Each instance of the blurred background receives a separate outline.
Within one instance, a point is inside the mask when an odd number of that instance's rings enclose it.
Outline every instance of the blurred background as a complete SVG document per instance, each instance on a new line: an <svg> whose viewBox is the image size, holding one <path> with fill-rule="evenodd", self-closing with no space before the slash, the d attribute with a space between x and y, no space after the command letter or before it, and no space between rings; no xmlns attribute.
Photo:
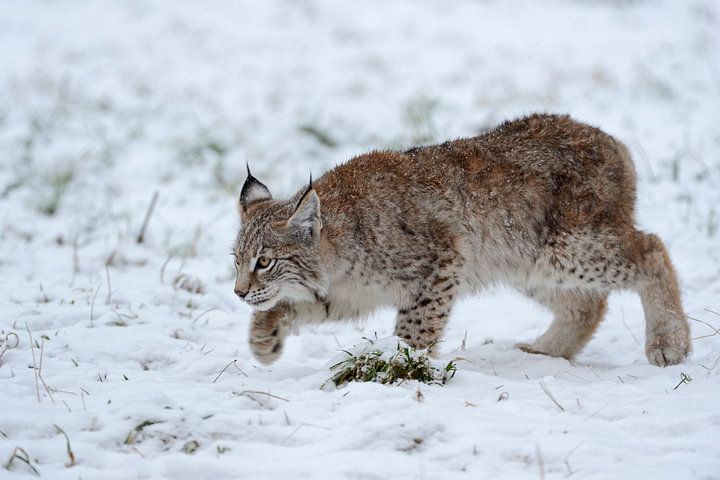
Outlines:
<svg viewBox="0 0 720 480"><path fill-rule="evenodd" d="M212 2L29 2L0 4L0 193L4 236L48 231L36 226L61 218L72 221L56 227L66 237L91 235L119 218L136 227L154 190L161 192L152 240L166 249L177 249L186 229L204 228L232 208L247 162L279 197L298 190L311 170L315 175L368 149L399 148L475 134L504 120L535 111L567 113L609 131L631 147L645 188L641 189L641 201L659 201L648 191L661 183L671 184L661 197L682 204L682 219L694 228L716 230L718 195L695 202L694 192L717 180L720 137L718 126L720 50L717 3L709 1L652 2L627 0L542 3L523 1L404 2L395 0L355 7L328 1Z"/></svg>

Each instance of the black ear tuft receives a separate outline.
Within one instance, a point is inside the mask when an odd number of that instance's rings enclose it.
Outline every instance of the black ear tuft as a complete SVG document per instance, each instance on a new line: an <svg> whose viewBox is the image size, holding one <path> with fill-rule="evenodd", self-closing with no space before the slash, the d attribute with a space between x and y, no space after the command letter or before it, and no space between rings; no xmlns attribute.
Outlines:
<svg viewBox="0 0 720 480"><path fill-rule="evenodd" d="M240 212L241 216L243 216L247 213L247 209L253 204L258 202L272 199L272 195L267 187L253 176L250 172L249 165L247 166L248 175L244 183L240 194L238 208Z"/></svg>

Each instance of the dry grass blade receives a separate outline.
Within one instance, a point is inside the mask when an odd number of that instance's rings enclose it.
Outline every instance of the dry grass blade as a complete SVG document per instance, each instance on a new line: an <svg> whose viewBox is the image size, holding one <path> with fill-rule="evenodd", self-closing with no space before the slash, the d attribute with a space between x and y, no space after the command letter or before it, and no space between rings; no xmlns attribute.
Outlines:
<svg viewBox="0 0 720 480"><path fill-rule="evenodd" d="M220 377L229 367L237 362L237 359L235 359L229 363L219 372L215 378L212 383L216 383L217 381Z"/></svg>
<svg viewBox="0 0 720 480"><path fill-rule="evenodd" d="M74 275L80 272L79 251L79 233L74 238L72 243L73 253L72 257L73 259L73 281L74 279ZM71 283L72 285L72 280Z"/></svg>
<svg viewBox="0 0 720 480"><path fill-rule="evenodd" d="M15 348L19 345L19 337L15 332L11 332L6 335L4 339L0 337L0 361L4 354L9 350Z"/></svg>
<svg viewBox="0 0 720 480"><path fill-rule="evenodd" d="M170 261L172 260L174 256L172 254L167 257L167 258L162 265L160 269L160 281L163 285L164 283L164 276L165 270Z"/></svg>
<svg viewBox="0 0 720 480"><path fill-rule="evenodd" d="M310 427L327 430L331 430L330 428L311 424L307 423L301 423L282 441L281 445L285 445L288 440L294 435L302 428L305 427Z"/></svg>
<svg viewBox="0 0 720 480"><path fill-rule="evenodd" d="M240 367L238 367L236 363L233 363L233 366L243 375L247 378L248 377L247 373L243 371Z"/></svg>
<svg viewBox="0 0 720 480"><path fill-rule="evenodd" d="M584 444L584 441L582 441L579 443L569 451L565 457L564 462L568 470L568 472L566 476L566 478L571 476L576 473L577 473L578 470L573 470L569 462L570 457L578 448Z"/></svg>
<svg viewBox="0 0 720 480"><path fill-rule="evenodd" d="M236 395L241 396L246 396L251 397L251 395L264 395L268 397L288 402L291 400L266 392L250 390L244 390L240 392L232 392Z"/></svg>
<svg viewBox="0 0 720 480"><path fill-rule="evenodd" d="M682 384L688 384L692 382L692 378L690 376L683 372L681 372L680 377L680 381L673 389L673 390L677 390Z"/></svg>
<svg viewBox="0 0 720 480"><path fill-rule="evenodd" d="M540 385L543 391L548 397L561 411L565 411L564 407L559 403L549 390L547 386L543 380L540 380Z"/></svg>
<svg viewBox="0 0 720 480"><path fill-rule="evenodd" d="M90 327L93 328L94 324L94 310L95 302L102 284L102 282L101 282L96 289L91 303L90 318Z"/></svg>
<svg viewBox="0 0 720 480"><path fill-rule="evenodd" d="M545 479L545 468L544 461L542 455L539 445L535 444L535 452L538 464L539 472L540 479L543 480Z"/></svg>
<svg viewBox="0 0 720 480"><path fill-rule="evenodd" d="M704 335L697 337L692 338L692 340L697 340L701 339L715 336L720 334L720 329L716 328L711 324L705 321L692 317L688 315L687 318L694 321L702 324L708 327L713 330L713 333ZM717 314L718 313L708 309L704 309L709 312Z"/></svg>
<svg viewBox="0 0 720 480"><path fill-rule="evenodd" d="M109 258L107 263L106 261L105 267L107 283L107 288L106 305L110 305L112 302L112 294L111 281L109 269Z"/></svg>
<svg viewBox="0 0 720 480"><path fill-rule="evenodd" d="M28 333L32 355L33 363L33 369L35 381L36 389L36 397L38 402L41 402L39 390L39 386L38 371L34 351L34 347L32 335L31 331L27 322L26 323L26 329Z"/></svg>
<svg viewBox="0 0 720 480"><path fill-rule="evenodd" d="M65 437L66 443L67 453L69 458L69 462L65 464L67 468L68 467L73 467L76 463L76 459L71 447L69 438L66 432L62 428L55 424L53 424L57 432L61 434Z"/></svg>
<svg viewBox="0 0 720 480"><path fill-rule="evenodd" d="M199 320L205 315L214 311L218 311L219 309L215 307L213 307L204 311L197 316L190 324L194 327Z"/></svg>
<svg viewBox="0 0 720 480"><path fill-rule="evenodd" d="M32 471L36 476L40 476L39 472L32 464L29 456L27 452L23 448L19 447L15 447L9 459L4 466L5 469L9 471L15 459L21 461L27 465Z"/></svg>
<svg viewBox="0 0 720 480"><path fill-rule="evenodd" d="M630 328L627 324L625 318L624 311L621 307L621 316L622 322L625 328L628 332L636 344L636 345L640 345L641 344L637 337L635 336Z"/></svg>
<svg viewBox="0 0 720 480"><path fill-rule="evenodd" d="M156 190L154 193L145 216L144 220L137 238L137 243L143 243L145 238L145 233L149 222L153 212L159 196L159 194Z"/></svg>
<svg viewBox="0 0 720 480"><path fill-rule="evenodd" d="M55 403L54 397L50 389L42 376L43 357L44 349L44 344L45 338L42 338L41 346L40 351L40 361L37 373L37 377L39 378L52 402Z"/></svg>

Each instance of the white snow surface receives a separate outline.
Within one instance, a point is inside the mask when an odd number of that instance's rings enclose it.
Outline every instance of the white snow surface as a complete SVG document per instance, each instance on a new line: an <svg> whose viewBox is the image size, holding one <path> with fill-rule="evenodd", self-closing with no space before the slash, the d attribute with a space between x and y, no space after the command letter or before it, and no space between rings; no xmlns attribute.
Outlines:
<svg viewBox="0 0 720 480"><path fill-rule="evenodd" d="M329 0L241 2L24 0L0 2L0 334L12 346L0 356L0 462L6 466L16 446L24 450L43 479L452 479L459 478L720 479L720 285L720 5L715 1L433 1L335 2ZM631 293L613 294L606 321L576 361L529 355L512 348L515 342L532 340L550 324L550 313L511 291L497 289L459 304L448 326L438 363L457 358L458 372L446 386L357 384L322 391L332 357L368 337L391 335L395 313L382 310L367 321L306 327L288 341L282 358L269 368L257 364L246 345L250 309L234 297L231 250L239 220L234 206L247 162L278 198L292 194L308 179L364 151L472 135L501 121L535 111L567 113L606 130L630 146L639 172L638 223L664 238L678 271L695 342L693 353L683 364L662 369L649 365L643 353L644 322L639 298ZM31 468L15 457L0 479L36 478ZM154 192L160 195L142 244L135 241ZM72 466L58 425L67 434L76 462Z"/></svg>

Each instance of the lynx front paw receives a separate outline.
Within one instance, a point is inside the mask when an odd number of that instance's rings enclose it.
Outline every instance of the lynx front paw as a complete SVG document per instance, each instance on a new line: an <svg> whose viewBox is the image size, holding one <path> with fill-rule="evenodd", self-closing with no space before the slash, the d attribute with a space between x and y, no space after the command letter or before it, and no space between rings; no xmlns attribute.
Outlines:
<svg viewBox="0 0 720 480"><path fill-rule="evenodd" d="M690 340L687 331L683 330L677 330L663 334L656 334L647 341L646 348L646 354L650 363L654 365L663 367L678 364L682 362L688 354L690 350Z"/></svg>
<svg viewBox="0 0 720 480"><path fill-rule="evenodd" d="M249 339L250 350L255 358L264 365L268 365L276 361L282 353L283 343L288 331L287 318L286 312L275 310L268 311L258 311L253 314L252 320L250 328Z"/></svg>

